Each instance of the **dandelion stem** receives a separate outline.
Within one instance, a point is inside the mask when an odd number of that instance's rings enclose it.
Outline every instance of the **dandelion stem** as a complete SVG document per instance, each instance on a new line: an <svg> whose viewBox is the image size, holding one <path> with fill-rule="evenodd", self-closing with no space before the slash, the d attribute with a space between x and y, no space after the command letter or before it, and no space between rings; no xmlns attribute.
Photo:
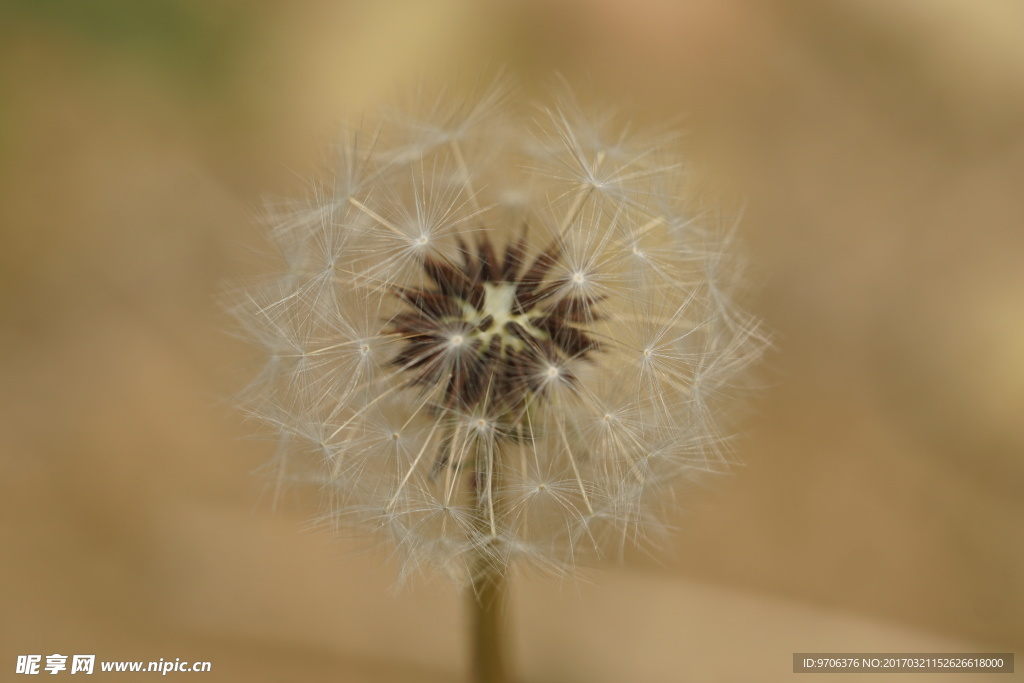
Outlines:
<svg viewBox="0 0 1024 683"><path fill-rule="evenodd" d="M472 683L508 683L509 679L506 674L504 657L505 643L504 629L506 616L507 586L504 576L493 568L493 563L482 557L478 569L473 578L473 591L469 597L471 617L472 659Z"/></svg>
<svg viewBox="0 0 1024 683"><path fill-rule="evenodd" d="M498 489L497 480L500 469L495 457L500 451L495 443L480 449L488 461L473 473L471 488L478 536L482 542L476 549L472 558L471 590L469 600L472 658L472 683L508 683L505 665L505 627L507 619L507 583L502 566L495 556L496 533L492 516L501 513L491 495Z"/></svg>

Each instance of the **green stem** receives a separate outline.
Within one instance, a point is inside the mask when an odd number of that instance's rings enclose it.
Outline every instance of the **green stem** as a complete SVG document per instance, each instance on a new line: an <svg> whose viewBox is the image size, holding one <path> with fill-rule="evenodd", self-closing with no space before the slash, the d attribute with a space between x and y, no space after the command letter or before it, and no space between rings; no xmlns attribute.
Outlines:
<svg viewBox="0 0 1024 683"><path fill-rule="evenodd" d="M505 665L505 627L507 619L507 584L504 569L497 565L487 546L480 546L471 568L471 589L469 599L472 657L472 683L508 683ZM495 493L499 490L498 484L500 468L497 461L498 445L492 443L484 456L485 470L472 473L471 483L477 530L481 538L490 537L490 542L495 543L493 521L500 518L501 510Z"/></svg>
<svg viewBox="0 0 1024 683"><path fill-rule="evenodd" d="M507 599L507 586L504 576L490 568L480 567L480 571L473 578L473 590L469 596L470 604L472 637L472 683L508 683L505 670L504 651L505 638L504 633Z"/></svg>

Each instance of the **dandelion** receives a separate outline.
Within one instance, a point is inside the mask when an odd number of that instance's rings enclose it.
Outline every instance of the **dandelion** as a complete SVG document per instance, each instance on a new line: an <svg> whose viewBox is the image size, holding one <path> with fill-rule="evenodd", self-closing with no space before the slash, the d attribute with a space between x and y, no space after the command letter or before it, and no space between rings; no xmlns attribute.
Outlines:
<svg viewBox="0 0 1024 683"><path fill-rule="evenodd" d="M244 394L245 408L279 435L282 447L271 468L280 483L299 482L317 484L325 495L324 519L339 525L359 525L389 537L406 573L432 568L473 589L478 680L502 680L498 613L505 589L504 576L513 561L558 572L646 540L660 531L678 485L726 466L725 436L718 419L720 402L763 345L756 322L733 306L729 288L737 273L728 252L729 235L686 205L684 168L672 136L635 134L613 116L588 116L569 94L523 115L510 106L511 90L501 84L472 99L445 97L419 118L394 112L349 134L337 150L337 174L302 203L278 213L270 233L284 264L276 280L245 291L235 312L270 360Z"/></svg>

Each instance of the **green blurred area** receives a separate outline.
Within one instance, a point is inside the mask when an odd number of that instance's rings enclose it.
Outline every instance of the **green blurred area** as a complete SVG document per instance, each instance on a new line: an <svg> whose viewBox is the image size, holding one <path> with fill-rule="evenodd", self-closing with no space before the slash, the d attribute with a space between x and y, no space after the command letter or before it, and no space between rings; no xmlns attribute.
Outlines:
<svg viewBox="0 0 1024 683"><path fill-rule="evenodd" d="M6 0L0 4L0 38L10 40L27 32L46 31L57 39L70 41L84 51L83 57L113 62L130 61L151 70L155 77L167 79L170 86L207 93L226 82L243 41L248 14L226 3L185 3L178 0Z"/></svg>

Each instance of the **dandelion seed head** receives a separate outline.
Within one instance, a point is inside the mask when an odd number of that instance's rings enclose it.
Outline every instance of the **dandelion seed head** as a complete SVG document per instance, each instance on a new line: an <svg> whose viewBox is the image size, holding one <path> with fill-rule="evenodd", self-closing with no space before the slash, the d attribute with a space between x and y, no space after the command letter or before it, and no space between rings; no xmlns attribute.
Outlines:
<svg viewBox="0 0 1024 683"><path fill-rule="evenodd" d="M405 573L434 568L460 582L468 578L474 556L502 571L516 559L557 572L569 572L577 562L617 553L667 528L662 513L678 500L678 485L726 466L726 433L720 408L765 343L757 322L733 304L732 232L699 217L681 192L684 170L671 136L643 134L606 111L590 115L565 91L533 117L512 108L513 90L500 83L472 98L442 97L412 113L398 110L349 135L337 148L338 167L331 182L318 184L306 202L274 207L270 236L283 262L276 279L242 292L234 310L247 335L265 351L267 364L242 395L245 411L281 437L282 451L271 467L281 482L314 484L326 493L325 522L361 526L390 538Z"/></svg>

